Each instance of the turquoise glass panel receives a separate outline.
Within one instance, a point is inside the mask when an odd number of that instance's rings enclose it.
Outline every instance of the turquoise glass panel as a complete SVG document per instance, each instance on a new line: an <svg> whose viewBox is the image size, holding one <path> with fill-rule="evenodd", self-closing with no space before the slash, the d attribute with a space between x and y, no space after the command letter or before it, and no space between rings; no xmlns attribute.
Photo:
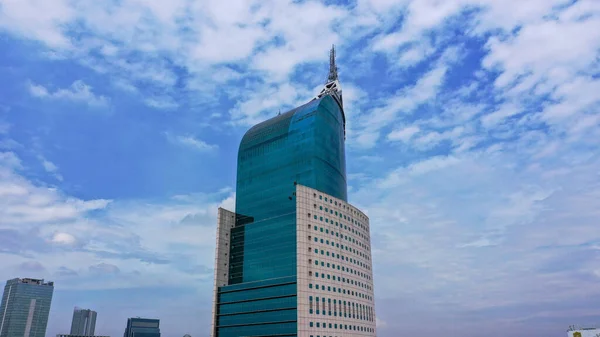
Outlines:
<svg viewBox="0 0 600 337"><path fill-rule="evenodd" d="M239 146L236 193L236 226L231 230L229 272L229 285L219 289L218 326L217 333L219 337L230 336L269 336L274 335L291 336L296 334L296 201L295 194L296 184L307 186L347 201L347 194L344 137L344 114L332 97L325 96L252 127L244 136Z"/></svg>

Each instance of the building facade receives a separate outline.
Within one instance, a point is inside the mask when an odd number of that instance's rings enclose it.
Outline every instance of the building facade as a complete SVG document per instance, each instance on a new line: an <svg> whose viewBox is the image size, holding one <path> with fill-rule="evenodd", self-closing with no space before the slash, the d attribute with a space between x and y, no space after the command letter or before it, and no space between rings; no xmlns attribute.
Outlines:
<svg viewBox="0 0 600 337"><path fill-rule="evenodd" d="M86 335L80 335L64 334L57 334L56 337L89 337ZM97 337L111 337L109 336L94 336Z"/></svg>
<svg viewBox="0 0 600 337"><path fill-rule="evenodd" d="M54 282L46 282L42 279L16 278L7 281L5 286L1 304L0 305L0 337L45 337L49 313L53 294Z"/></svg>
<svg viewBox="0 0 600 337"><path fill-rule="evenodd" d="M568 337L600 337L600 329L599 329L595 327L588 327L570 326L568 330L567 331Z"/></svg>
<svg viewBox="0 0 600 337"><path fill-rule="evenodd" d="M328 81L319 95L306 104L254 126L243 137L239 148L238 157L235 212L220 208L218 214L213 313L211 337L262 336L376 336L369 221L367 216L347 202L345 147L345 116L340 85L335 64L335 50L332 48Z"/></svg>
<svg viewBox="0 0 600 337"><path fill-rule="evenodd" d="M124 333L124 337L160 337L160 321L157 319L150 319L135 317L137 318L128 318L127 325Z"/></svg>
<svg viewBox="0 0 600 337"><path fill-rule="evenodd" d="M74 309L71 328L70 335L87 336L94 336L95 332L95 328L96 320L97 313L89 309L83 309L76 307Z"/></svg>

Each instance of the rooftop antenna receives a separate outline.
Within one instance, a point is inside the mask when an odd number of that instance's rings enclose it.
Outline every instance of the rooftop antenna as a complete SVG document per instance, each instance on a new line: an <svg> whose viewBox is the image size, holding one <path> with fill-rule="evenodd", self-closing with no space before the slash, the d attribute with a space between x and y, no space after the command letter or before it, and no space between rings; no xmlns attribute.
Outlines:
<svg viewBox="0 0 600 337"><path fill-rule="evenodd" d="M330 82L338 80L338 69L335 62L336 53L335 50L335 45L332 45L332 47L330 53L330 61L328 78L327 82Z"/></svg>

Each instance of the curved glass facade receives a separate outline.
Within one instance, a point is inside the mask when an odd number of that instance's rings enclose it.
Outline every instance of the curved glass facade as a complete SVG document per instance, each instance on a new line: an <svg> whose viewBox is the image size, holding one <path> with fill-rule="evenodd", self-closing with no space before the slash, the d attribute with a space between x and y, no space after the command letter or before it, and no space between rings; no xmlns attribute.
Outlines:
<svg viewBox="0 0 600 337"><path fill-rule="evenodd" d="M238 162L236 196L236 212L240 215L238 223L232 231L230 268L230 284L242 283L295 275L295 183L319 190L343 200L347 200L344 140L341 110L330 96L326 96L252 127L242 139L238 155Z"/></svg>
<svg viewBox="0 0 600 337"><path fill-rule="evenodd" d="M297 336L297 307L296 200L295 193L297 184L313 188L342 200L347 201L343 111L331 96L327 95L252 127L244 136L239 147L237 173L235 226L231 230L228 281L228 285L218 288L216 328L216 335L221 337L236 336Z"/></svg>

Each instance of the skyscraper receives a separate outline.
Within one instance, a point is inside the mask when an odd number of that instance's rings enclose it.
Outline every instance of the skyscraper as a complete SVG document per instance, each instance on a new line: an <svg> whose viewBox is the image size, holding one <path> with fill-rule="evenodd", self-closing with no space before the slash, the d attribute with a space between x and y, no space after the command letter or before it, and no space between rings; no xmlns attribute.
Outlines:
<svg viewBox="0 0 600 337"><path fill-rule="evenodd" d="M46 330L53 293L54 286L54 282L46 282L42 279L16 278L7 281L5 286L0 309L0 337L45 337Z"/></svg>
<svg viewBox="0 0 600 337"><path fill-rule="evenodd" d="M211 337L262 336L375 336L375 319L371 257L369 219L363 212L348 203L345 160L345 115L340 84L335 63L335 48L330 52L330 71L325 86L317 96L306 104L256 125L246 132L241 141L238 156L235 212L219 208L218 214L213 313Z"/></svg>
<svg viewBox="0 0 600 337"><path fill-rule="evenodd" d="M89 309L83 309L76 307L74 309L70 335L89 336L94 336L95 332L95 328L96 320L97 313Z"/></svg>
<svg viewBox="0 0 600 337"><path fill-rule="evenodd" d="M160 327L159 329L160 321L157 319L150 319L135 317L137 318L128 318L127 325L124 333L124 337L160 337Z"/></svg>

